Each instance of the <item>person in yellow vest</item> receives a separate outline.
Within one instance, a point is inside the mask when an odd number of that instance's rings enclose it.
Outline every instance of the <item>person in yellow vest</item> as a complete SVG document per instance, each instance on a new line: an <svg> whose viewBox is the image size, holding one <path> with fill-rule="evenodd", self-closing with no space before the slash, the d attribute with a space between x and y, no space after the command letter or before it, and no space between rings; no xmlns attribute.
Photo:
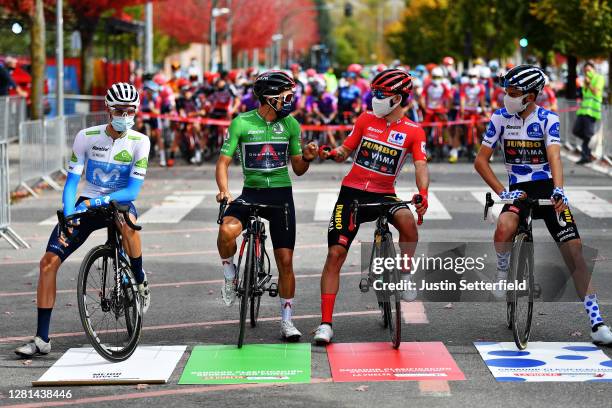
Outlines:
<svg viewBox="0 0 612 408"><path fill-rule="evenodd" d="M592 160L589 145L589 141L596 131L597 123L601 118L601 110L605 80L604 77L596 72L594 64L590 61L585 63L583 68L584 76L584 81L582 89L582 101L578 110L573 130L573 134L583 141L582 147L581 158L576 164L583 164L588 163Z"/></svg>

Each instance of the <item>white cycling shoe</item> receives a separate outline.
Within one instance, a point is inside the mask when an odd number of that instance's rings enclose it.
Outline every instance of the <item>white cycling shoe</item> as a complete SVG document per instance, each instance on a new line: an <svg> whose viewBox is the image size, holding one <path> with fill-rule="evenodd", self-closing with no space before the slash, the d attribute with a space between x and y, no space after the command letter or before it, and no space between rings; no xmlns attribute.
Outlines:
<svg viewBox="0 0 612 408"><path fill-rule="evenodd" d="M40 336L35 336L31 341L15 349L15 353L21 357L26 357L24 358L32 357L38 355L44 355L48 354L51 350L51 341L45 343Z"/></svg>
<svg viewBox="0 0 612 408"><path fill-rule="evenodd" d="M411 301L417 300L416 299L418 295L418 291L415 289L411 289L407 288L401 291L400 290L400 294L401 300L408 302L413 302ZM411 278L410 277L406 279L402 277L401 279L406 282L412 282Z"/></svg>
<svg viewBox="0 0 612 408"><path fill-rule="evenodd" d="M607 325L600 325L595 332L591 331L591 337L594 344L601 345L612 345L612 332Z"/></svg>
<svg viewBox="0 0 612 408"><path fill-rule="evenodd" d="M144 278L143 282L137 285L138 290L140 295L140 299L142 307L142 313L144 316L148 310L151 302L151 298L150 291L148 286L148 282L145 271L143 269Z"/></svg>
<svg viewBox="0 0 612 408"><path fill-rule="evenodd" d="M236 298L235 285L235 279L233 278L229 279L225 277L224 282L221 290L222 294L222 299L226 306L232 306Z"/></svg>
<svg viewBox="0 0 612 408"><path fill-rule="evenodd" d="M302 334L293 324L291 320L282 320L281 323L281 336L285 341L292 342L297 342L301 338Z"/></svg>
<svg viewBox="0 0 612 408"><path fill-rule="evenodd" d="M316 329L314 337L314 341L318 344L329 344L333 337L333 331L332 327L328 324L320 324L318 328Z"/></svg>
<svg viewBox="0 0 612 408"><path fill-rule="evenodd" d="M491 291L494 299L499 301L501 300L505 300L507 291L505 290L501 290L495 289ZM497 270L496 277L494 282L496 282L507 281L508 277L508 272L506 271Z"/></svg>

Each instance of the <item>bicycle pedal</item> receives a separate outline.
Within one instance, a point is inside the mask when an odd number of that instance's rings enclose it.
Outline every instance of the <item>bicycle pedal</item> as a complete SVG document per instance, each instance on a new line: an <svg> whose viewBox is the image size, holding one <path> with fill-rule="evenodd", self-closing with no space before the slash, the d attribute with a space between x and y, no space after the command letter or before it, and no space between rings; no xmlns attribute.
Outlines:
<svg viewBox="0 0 612 408"><path fill-rule="evenodd" d="M370 284L368 279L366 278L362 278L359 283L359 288L362 293L366 293L369 292Z"/></svg>
<svg viewBox="0 0 612 408"><path fill-rule="evenodd" d="M270 297L274 297L278 296L278 287L277 283L271 283L268 289L267 290Z"/></svg>

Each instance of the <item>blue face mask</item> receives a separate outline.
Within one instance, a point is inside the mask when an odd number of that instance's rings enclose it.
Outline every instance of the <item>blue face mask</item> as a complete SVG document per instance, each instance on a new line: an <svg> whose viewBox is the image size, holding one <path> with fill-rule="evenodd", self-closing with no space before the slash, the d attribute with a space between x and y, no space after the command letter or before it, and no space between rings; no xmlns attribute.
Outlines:
<svg viewBox="0 0 612 408"><path fill-rule="evenodd" d="M113 116L111 124L114 129L120 133L125 132L133 127L135 123L135 115L129 116Z"/></svg>
<svg viewBox="0 0 612 408"><path fill-rule="evenodd" d="M275 110L277 115L277 119L281 119L287 116L293 111L293 107L291 102L285 102L280 110Z"/></svg>

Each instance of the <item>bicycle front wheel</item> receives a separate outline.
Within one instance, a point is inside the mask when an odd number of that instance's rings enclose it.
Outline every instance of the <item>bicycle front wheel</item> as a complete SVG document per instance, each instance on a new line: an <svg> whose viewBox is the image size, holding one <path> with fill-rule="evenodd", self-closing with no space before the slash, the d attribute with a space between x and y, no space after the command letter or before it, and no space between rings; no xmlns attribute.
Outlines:
<svg viewBox="0 0 612 408"><path fill-rule="evenodd" d="M509 282L522 284L524 287L520 286L508 291L508 294L511 305L511 320L514 340L517 347L521 350L525 349L528 343L531 327L533 312L534 284L533 267L533 247L526 234L522 233L515 237L511 258L511 264L509 272Z"/></svg>
<svg viewBox="0 0 612 408"><path fill-rule="evenodd" d="M384 318L386 322L386 326L389 330L392 345L394 349L398 349L401 343L401 328L402 324L401 305L401 293L397 290L388 290L387 288L383 308ZM395 259L396 254L391 234L388 233L383 236L382 247L383 257ZM387 270L383 273L383 283L396 284L400 282L399 270L393 266L393 269Z"/></svg>
<svg viewBox="0 0 612 408"><path fill-rule="evenodd" d="M240 297L240 323L239 336L237 345L240 349L243 344L246 331L246 327L247 315L251 298L251 287L254 276L255 262L254 243L252 237L247 236L247 254L245 263L245 267L243 271L242 279L239 284L238 294Z"/></svg>
<svg viewBox="0 0 612 408"><path fill-rule="evenodd" d="M117 362L126 360L132 355L138 344L141 332L142 322L141 307L138 291L126 264L115 265L115 251L110 247L103 245L95 247L86 255L80 268L77 285L79 314L86 335L94 348L102 357L111 362ZM117 281L117 269L119 282Z"/></svg>

